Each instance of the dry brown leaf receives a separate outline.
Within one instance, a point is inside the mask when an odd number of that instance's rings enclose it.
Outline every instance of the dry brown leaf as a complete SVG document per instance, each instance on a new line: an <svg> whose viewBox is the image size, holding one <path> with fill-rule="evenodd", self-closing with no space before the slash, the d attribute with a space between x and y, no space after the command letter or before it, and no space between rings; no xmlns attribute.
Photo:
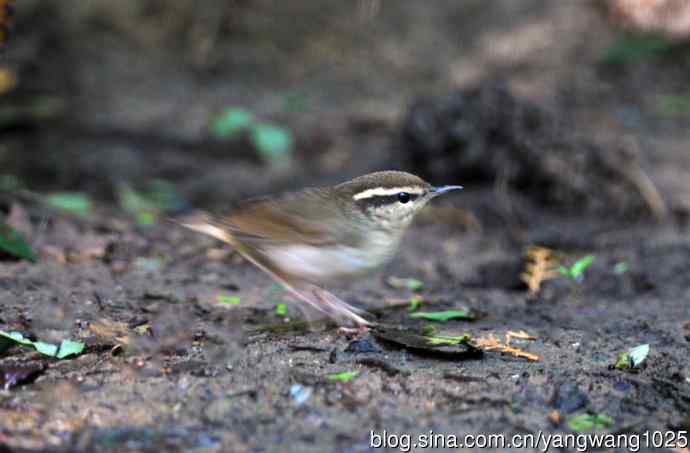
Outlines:
<svg viewBox="0 0 690 453"><path fill-rule="evenodd" d="M88 243L77 249L71 249L67 251L67 260L72 263L77 263L94 259L99 259L104 257L106 252L106 241L100 241L96 242Z"/></svg>
<svg viewBox="0 0 690 453"><path fill-rule="evenodd" d="M474 344L481 349L492 350L502 347L502 344L499 339L496 335L492 333L488 333L486 336L479 338L474 341Z"/></svg>
<svg viewBox="0 0 690 453"><path fill-rule="evenodd" d="M489 333L484 337L482 337L474 341L474 345L481 349L489 351L498 351L511 354L516 357L523 358L533 361L538 361L541 357L510 345L511 338L516 338L529 340L533 340L537 338L523 331L516 332L508 331L505 335L505 339L502 343L499 338L493 333Z"/></svg>
<svg viewBox="0 0 690 453"><path fill-rule="evenodd" d="M547 416L547 418L553 425L558 426L560 423L561 419L561 415L559 411L557 410L552 410Z"/></svg>
<svg viewBox="0 0 690 453"><path fill-rule="evenodd" d="M100 319L89 324L88 330L98 337L109 340L113 340L118 343L126 345L129 345L128 327L127 323L114 321L106 319Z"/></svg>
<svg viewBox="0 0 690 453"><path fill-rule="evenodd" d="M542 282L560 276L558 260L553 250L544 247L534 246L529 246L525 252L525 271L520 275L520 279L527 285L530 297L534 297L540 290Z"/></svg>
<svg viewBox="0 0 690 453"><path fill-rule="evenodd" d="M510 343L511 338L522 339L532 341L536 340L538 338L535 336L533 336L529 334L523 330L519 331L507 331L506 334L506 343Z"/></svg>
<svg viewBox="0 0 690 453"><path fill-rule="evenodd" d="M58 263L63 264L67 263L67 258L63 249L52 245L42 245L41 250L42 254L49 256L55 259Z"/></svg>
<svg viewBox="0 0 690 453"><path fill-rule="evenodd" d="M535 354L513 347L509 346L504 346L501 352L509 353L516 357L523 358L532 361L539 361L540 357Z"/></svg>

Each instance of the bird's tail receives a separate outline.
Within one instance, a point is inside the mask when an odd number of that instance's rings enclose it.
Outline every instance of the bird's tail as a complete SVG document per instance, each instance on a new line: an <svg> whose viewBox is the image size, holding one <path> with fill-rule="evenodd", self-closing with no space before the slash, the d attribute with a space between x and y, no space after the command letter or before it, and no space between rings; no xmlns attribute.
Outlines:
<svg viewBox="0 0 690 453"><path fill-rule="evenodd" d="M231 244L235 243L231 234L227 229L223 227L222 223L218 221L211 215L205 212L199 211L177 218L170 218L169 220L181 226L197 232L205 234L227 243Z"/></svg>

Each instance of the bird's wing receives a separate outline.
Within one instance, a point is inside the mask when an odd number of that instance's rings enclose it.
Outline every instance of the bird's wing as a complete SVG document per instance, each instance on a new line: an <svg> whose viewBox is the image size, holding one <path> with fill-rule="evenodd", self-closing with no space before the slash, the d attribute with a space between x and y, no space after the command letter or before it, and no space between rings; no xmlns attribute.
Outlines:
<svg viewBox="0 0 690 453"><path fill-rule="evenodd" d="M179 222L188 227L230 243L239 243L259 248L263 245L295 244L322 245L351 242L351 233L342 225L348 220L338 205L333 204L327 194L322 190L306 190L295 193L289 193L278 197L250 199L240 204L228 214L223 216L212 216L207 214L193 222Z"/></svg>

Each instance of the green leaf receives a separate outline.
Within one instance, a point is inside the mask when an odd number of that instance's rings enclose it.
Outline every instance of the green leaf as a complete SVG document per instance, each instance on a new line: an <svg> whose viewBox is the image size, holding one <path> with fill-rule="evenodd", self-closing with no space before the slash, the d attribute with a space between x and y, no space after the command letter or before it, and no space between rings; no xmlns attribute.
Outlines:
<svg viewBox="0 0 690 453"><path fill-rule="evenodd" d="M70 355L75 355L81 353L84 348L84 343L67 340L63 340L59 348L57 345L40 341L33 341L26 338L19 332L8 332L0 331L0 352L3 352L13 345L18 345L31 347L42 354L60 359L64 358Z"/></svg>
<svg viewBox="0 0 690 453"><path fill-rule="evenodd" d="M407 311L411 313L412 312L416 311L419 307L421 303L421 299L417 296L416 295L412 297L411 297L409 301L409 304L407 308Z"/></svg>
<svg viewBox="0 0 690 453"><path fill-rule="evenodd" d="M681 95L657 95L655 98L655 109L657 114L668 117L675 117L687 115L690 111L690 97Z"/></svg>
<svg viewBox="0 0 690 453"><path fill-rule="evenodd" d="M239 303L240 301L240 296L236 295L230 295L218 294L216 297L217 302L226 304L235 305Z"/></svg>
<svg viewBox="0 0 690 453"><path fill-rule="evenodd" d="M327 379L331 381L347 382L351 380L358 375L358 371L342 371L344 372L331 373L327 375Z"/></svg>
<svg viewBox="0 0 690 453"><path fill-rule="evenodd" d="M662 35L653 33L623 33L612 45L605 50L601 58L601 62L605 64L623 64L633 62L669 51L673 47L673 43Z"/></svg>
<svg viewBox="0 0 690 453"><path fill-rule="evenodd" d="M54 193L45 196L44 201L50 207L83 216L88 214L92 207L91 199L86 195L82 193L72 192L62 192L60 193Z"/></svg>
<svg viewBox="0 0 690 453"><path fill-rule="evenodd" d="M35 349L38 352L45 355L55 357L58 351L58 346L54 344L42 342L41 341L32 342L32 345Z"/></svg>
<svg viewBox="0 0 690 453"><path fill-rule="evenodd" d="M639 366L646 358L649 353L650 349L649 344L642 344L629 349L628 353L632 366L635 367Z"/></svg>
<svg viewBox="0 0 690 453"><path fill-rule="evenodd" d="M34 261L37 259L21 234L8 225L0 222L0 250L5 252L18 258L26 259L30 261Z"/></svg>
<svg viewBox="0 0 690 453"><path fill-rule="evenodd" d="M5 332L0 330L0 353L4 352L9 349L13 346L17 344L27 346L33 346L33 343L29 340L25 339L21 333L17 332Z"/></svg>
<svg viewBox="0 0 690 453"><path fill-rule="evenodd" d="M227 138L235 135L245 129L249 128L255 119L253 114L241 108L227 108L215 119L211 125L211 134L217 138Z"/></svg>
<svg viewBox="0 0 690 453"><path fill-rule="evenodd" d="M153 202L142 194L134 190L127 183L120 183L117 187L117 191L118 201L121 208L129 213L134 214L144 211L150 211L156 208Z"/></svg>
<svg viewBox="0 0 690 453"><path fill-rule="evenodd" d="M148 185L146 194L156 208L162 211L167 212L177 209L182 205L182 200L174 184L168 181L160 179L153 179Z"/></svg>
<svg viewBox="0 0 690 453"><path fill-rule="evenodd" d="M437 330L436 329L432 324L427 324L421 328L421 334L424 336L434 336Z"/></svg>
<svg viewBox="0 0 690 453"><path fill-rule="evenodd" d="M606 414L600 413L595 415L587 414L581 414L569 417L566 422L566 426L571 430L579 432L590 431L594 429L603 429L611 426L614 422L613 418Z"/></svg>
<svg viewBox="0 0 690 453"><path fill-rule="evenodd" d="M154 213L149 211L139 211L135 216L135 220L138 225L143 226L149 226L154 224L156 218Z"/></svg>
<svg viewBox="0 0 690 453"><path fill-rule="evenodd" d="M626 273L628 270L628 264L625 262L619 262L614 265L614 270L613 268L614 273L621 275L622 274Z"/></svg>
<svg viewBox="0 0 690 453"><path fill-rule="evenodd" d="M286 316L287 312L287 305L284 303L277 303L275 307L275 314L279 316Z"/></svg>
<svg viewBox="0 0 690 453"><path fill-rule="evenodd" d="M582 275L586 268L590 266L594 258L591 254L578 260L574 263L570 269L570 276L574 279L579 279Z"/></svg>
<svg viewBox="0 0 690 453"><path fill-rule="evenodd" d="M447 310L449 311L427 312L418 312L408 315L412 318L419 318L428 320L433 321L447 321L453 319L475 319L467 310Z"/></svg>
<svg viewBox="0 0 690 453"><path fill-rule="evenodd" d="M650 350L649 344L642 344L631 348L625 352L620 352L617 356L613 368L616 369L627 370L639 366L646 358Z"/></svg>
<svg viewBox="0 0 690 453"><path fill-rule="evenodd" d="M147 186L147 190L143 192L136 191L127 184L123 183L118 184L116 191L119 204L122 209L134 216L137 224L143 226L153 225L159 213L172 211L180 206L182 202L174 186L166 181L157 179L150 182Z"/></svg>
<svg viewBox="0 0 690 453"><path fill-rule="evenodd" d="M429 344L434 345L455 345L467 342L470 338L470 334L465 334L461 336L432 336L428 337Z"/></svg>
<svg viewBox="0 0 690 453"><path fill-rule="evenodd" d="M58 359L62 359L71 355L77 355L83 352L85 345L83 342L77 342L70 340L66 339L61 342L59 349L56 356Z"/></svg>
<svg viewBox="0 0 690 453"><path fill-rule="evenodd" d="M261 156L271 163L283 163L289 160L292 143L292 136L289 130L266 123L258 123L252 126L250 133L250 140Z"/></svg>
<svg viewBox="0 0 690 453"><path fill-rule="evenodd" d="M620 352L617 356L614 365L613 364L614 369L622 369L620 370L632 368L631 367L631 360L629 354L626 352Z"/></svg>
<svg viewBox="0 0 690 453"><path fill-rule="evenodd" d="M408 289L412 291L418 291L422 289L424 285L422 281L413 278L409 278L389 277L386 281L388 285L392 287L397 289L404 288Z"/></svg>
<svg viewBox="0 0 690 453"><path fill-rule="evenodd" d="M563 266L559 266L559 273L565 276L577 281L581 280L582 276L584 272L591 264L594 258L594 255L588 255L578 260L569 268Z"/></svg>

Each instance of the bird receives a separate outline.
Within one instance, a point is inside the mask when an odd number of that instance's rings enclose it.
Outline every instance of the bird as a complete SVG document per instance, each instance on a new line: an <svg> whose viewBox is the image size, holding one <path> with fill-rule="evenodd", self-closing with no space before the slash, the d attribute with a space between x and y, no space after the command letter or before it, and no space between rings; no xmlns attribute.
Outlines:
<svg viewBox="0 0 690 453"><path fill-rule="evenodd" d="M223 216L200 212L176 222L184 227L215 238L230 245L241 255L266 273L299 300L319 310L337 321L341 326L348 323L365 330L372 324L365 311L354 307L323 288L324 285L368 274L392 259L415 216L432 199L441 194L463 188L458 185L433 186L418 176L406 172L389 170L366 174L336 185L310 188L280 194L256 197L242 201Z"/></svg>

